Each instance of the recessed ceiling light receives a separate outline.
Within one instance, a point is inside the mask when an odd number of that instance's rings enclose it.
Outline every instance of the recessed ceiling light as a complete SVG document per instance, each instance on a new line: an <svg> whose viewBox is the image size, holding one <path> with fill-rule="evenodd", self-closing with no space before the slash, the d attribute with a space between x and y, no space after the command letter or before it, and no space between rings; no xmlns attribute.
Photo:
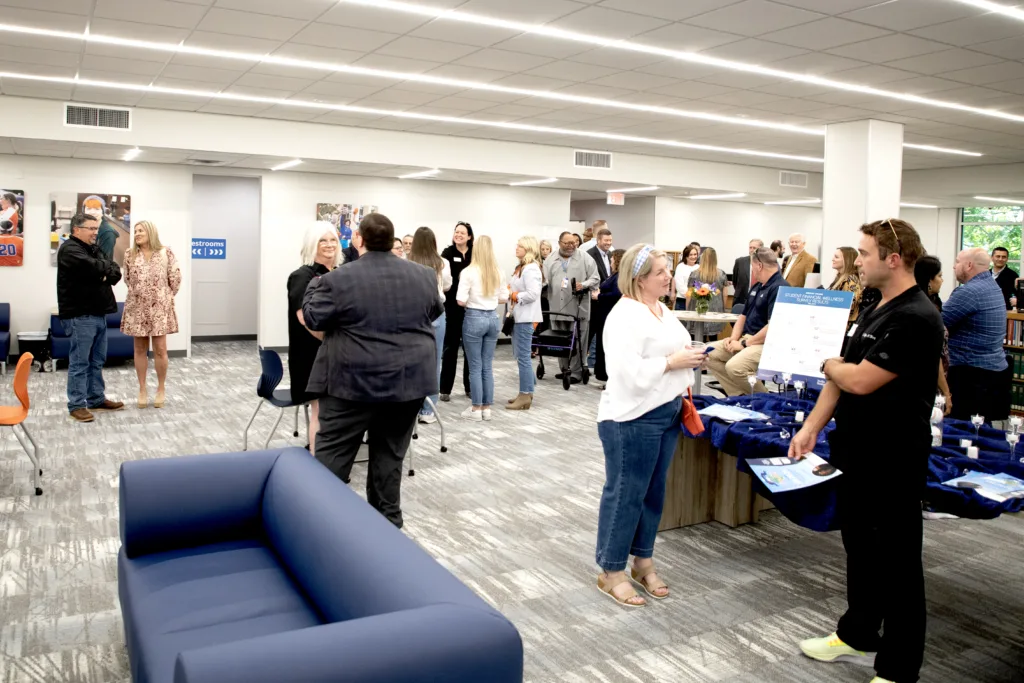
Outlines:
<svg viewBox="0 0 1024 683"><path fill-rule="evenodd" d="M124 154L123 159L125 161L131 161L138 157L142 152L142 150L138 148L134 148L129 150Z"/></svg>
<svg viewBox="0 0 1024 683"><path fill-rule="evenodd" d="M300 159L295 159L285 162L271 168L270 171L278 171L287 169L292 168L299 165L304 162Z"/></svg>
<svg viewBox="0 0 1024 683"><path fill-rule="evenodd" d="M560 179L551 177L552 178L547 178L535 180L524 181L509 183L510 186L527 186L532 185L547 184L556 182Z"/></svg>
<svg viewBox="0 0 1024 683"><path fill-rule="evenodd" d="M429 177L439 175L442 170L434 168L436 169L431 169L412 173L404 175L398 176L399 179L411 179Z"/></svg>
<svg viewBox="0 0 1024 683"><path fill-rule="evenodd" d="M770 68L748 63L714 57L705 54L657 47L645 44L559 29L551 26L530 24L471 13L392 0L341 0L341 4L362 5L444 20L508 29L514 31L596 46L640 53L775 78L910 102L921 105L950 109L1023 123L1024 117L992 109L985 109L964 104L893 91L796 72ZM1012 8L1003 7L1004 13Z"/></svg>
<svg viewBox="0 0 1024 683"><path fill-rule="evenodd" d="M733 199L745 197L747 193L724 193L721 194L692 195L684 198L699 200Z"/></svg>
<svg viewBox="0 0 1024 683"><path fill-rule="evenodd" d="M320 103L308 100L259 96L227 92L206 91L129 83L26 74L11 72L0 72L0 78L74 85L78 87L90 87L223 100L262 103L266 105L316 109L448 123L463 126L478 126L565 136L617 141L745 156L781 159L819 164L824 163L824 158L737 148L725 147L665 139L649 138L596 131L579 130L468 118L427 114L410 111L389 110L351 105Z"/></svg>
<svg viewBox="0 0 1024 683"><path fill-rule="evenodd" d="M956 149L940 147L931 145L904 143L902 147L912 149L949 154L976 157L984 156L980 153L979 153Z"/></svg>
<svg viewBox="0 0 1024 683"><path fill-rule="evenodd" d="M822 200L818 198L816 199L787 200L763 202L766 205L802 205L819 204Z"/></svg>
<svg viewBox="0 0 1024 683"><path fill-rule="evenodd" d="M984 196L975 196L974 199L986 201L993 201L1002 202L1013 205L1020 206L1024 205L1024 199L1013 199L996 197Z"/></svg>
<svg viewBox="0 0 1024 683"><path fill-rule="evenodd" d="M914 203L909 203L901 202L899 207L907 208L911 208L932 209L939 208L935 205L924 204Z"/></svg>
<svg viewBox="0 0 1024 683"><path fill-rule="evenodd" d="M1019 20L1024 21L1024 10L984 0L957 0L958 2L991 12L1001 14Z"/></svg>
<svg viewBox="0 0 1024 683"><path fill-rule="evenodd" d="M651 192L660 189L659 186L646 186L644 187L622 188L616 189L612 189L606 190L607 194L618 193L643 192Z"/></svg>

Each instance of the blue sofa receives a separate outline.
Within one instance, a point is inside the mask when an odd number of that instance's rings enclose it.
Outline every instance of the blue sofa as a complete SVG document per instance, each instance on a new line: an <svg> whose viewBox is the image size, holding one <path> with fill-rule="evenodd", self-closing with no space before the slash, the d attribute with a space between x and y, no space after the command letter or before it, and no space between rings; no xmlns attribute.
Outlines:
<svg viewBox="0 0 1024 683"><path fill-rule="evenodd" d="M305 451L290 449L124 462L120 472L120 551L118 561L119 592L133 682L137 683L321 683L340 682L407 683L522 683L523 645L515 627L455 578Z"/></svg>
<svg viewBox="0 0 1024 683"><path fill-rule="evenodd" d="M0 361L5 369L10 352L10 303L0 303Z"/></svg>
<svg viewBox="0 0 1024 683"><path fill-rule="evenodd" d="M117 313L107 314L107 361L130 359L134 357L134 337L123 334L120 330L124 306L124 302L117 302ZM70 339L65 332L59 318L56 314L52 314L50 321L51 345L51 355L53 359L67 360L70 353Z"/></svg>

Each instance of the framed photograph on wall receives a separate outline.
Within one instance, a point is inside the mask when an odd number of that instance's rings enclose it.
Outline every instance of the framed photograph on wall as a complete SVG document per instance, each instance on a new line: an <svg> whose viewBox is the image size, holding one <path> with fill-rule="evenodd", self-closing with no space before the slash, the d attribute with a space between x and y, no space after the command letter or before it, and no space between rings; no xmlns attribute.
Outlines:
<svg viewBox="0 0 1024 683"><path fill-rule="evenodd" d="M124 255L131 243L131 197L126 194L106 194L63 192L50 194L51 206L51 229L50 238L51 266L57 266L57 252L62 244L70 237L72 217L77 213L83 213L94 216L101 224L97 242L103 249L111 249L111 256L119 266L123 264Z"/></svg>
<svg viewBox="0 0 1024 683"><path fill-rule="evenodd" d="M24 257L24 192L20 190L12 190L2 189L0 193L0 266L22 266Z"/></svg>
<svg viewBox="0 0 1024 683"><path fill-rule="evenodd" d="M338 229L339 239L342 248L347 248L351 242L352 231L358 228L361 221L364 216L378 211L378 207L373 205L365 205L318 203L316 212L317 220L330 222Z"/></svg>

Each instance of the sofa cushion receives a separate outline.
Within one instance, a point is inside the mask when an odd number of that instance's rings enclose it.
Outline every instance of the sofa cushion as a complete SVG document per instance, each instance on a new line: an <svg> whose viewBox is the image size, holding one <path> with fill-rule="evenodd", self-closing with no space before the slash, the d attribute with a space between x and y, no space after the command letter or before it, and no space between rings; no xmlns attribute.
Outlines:
<svg viewBox="0 0 1024 683"><path fill-rule="evenodd" d="M106 315L107 328L115 328L119 329L121 326L125 302L117 302L117 311Z"/></svg>
<svg viewBox="0 0 1024 683"><path fill-rule="evenodd" d="M220 543L153 554L129 560L122 550L119 560L121 577L119 588L127 640L134 655L132 675L135 683L172 683L176 656L183 651L315 626L321 623L319 616L297 589L270 549L258 539Z"/></svg>
<svg viewBox="0 0 1024 683"><path fill-rule="evenodd" d="M6 357L9 353L10 345L10 333L6 331L0 331L0 356L3 356L0 361L6 362Z"/></svg>

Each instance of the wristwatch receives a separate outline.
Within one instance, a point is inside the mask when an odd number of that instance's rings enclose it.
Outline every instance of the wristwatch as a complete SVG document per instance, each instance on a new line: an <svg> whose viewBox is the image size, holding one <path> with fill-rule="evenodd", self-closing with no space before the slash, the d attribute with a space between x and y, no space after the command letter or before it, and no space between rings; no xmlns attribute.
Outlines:
<svg viewBox="0 0 1024 683"><path fill-rule="evenodd" d="M822 362L819 369L819 371L823 376L825 373L825 367L829 359L826 359L822 361Z"/></svg>
<svg viewBox="0 0 1024 683"><path fill-rule="evenodd" d="M746 339L742 339L741 341L741 345L743 349L747 348L747 341Z"/></svg>

